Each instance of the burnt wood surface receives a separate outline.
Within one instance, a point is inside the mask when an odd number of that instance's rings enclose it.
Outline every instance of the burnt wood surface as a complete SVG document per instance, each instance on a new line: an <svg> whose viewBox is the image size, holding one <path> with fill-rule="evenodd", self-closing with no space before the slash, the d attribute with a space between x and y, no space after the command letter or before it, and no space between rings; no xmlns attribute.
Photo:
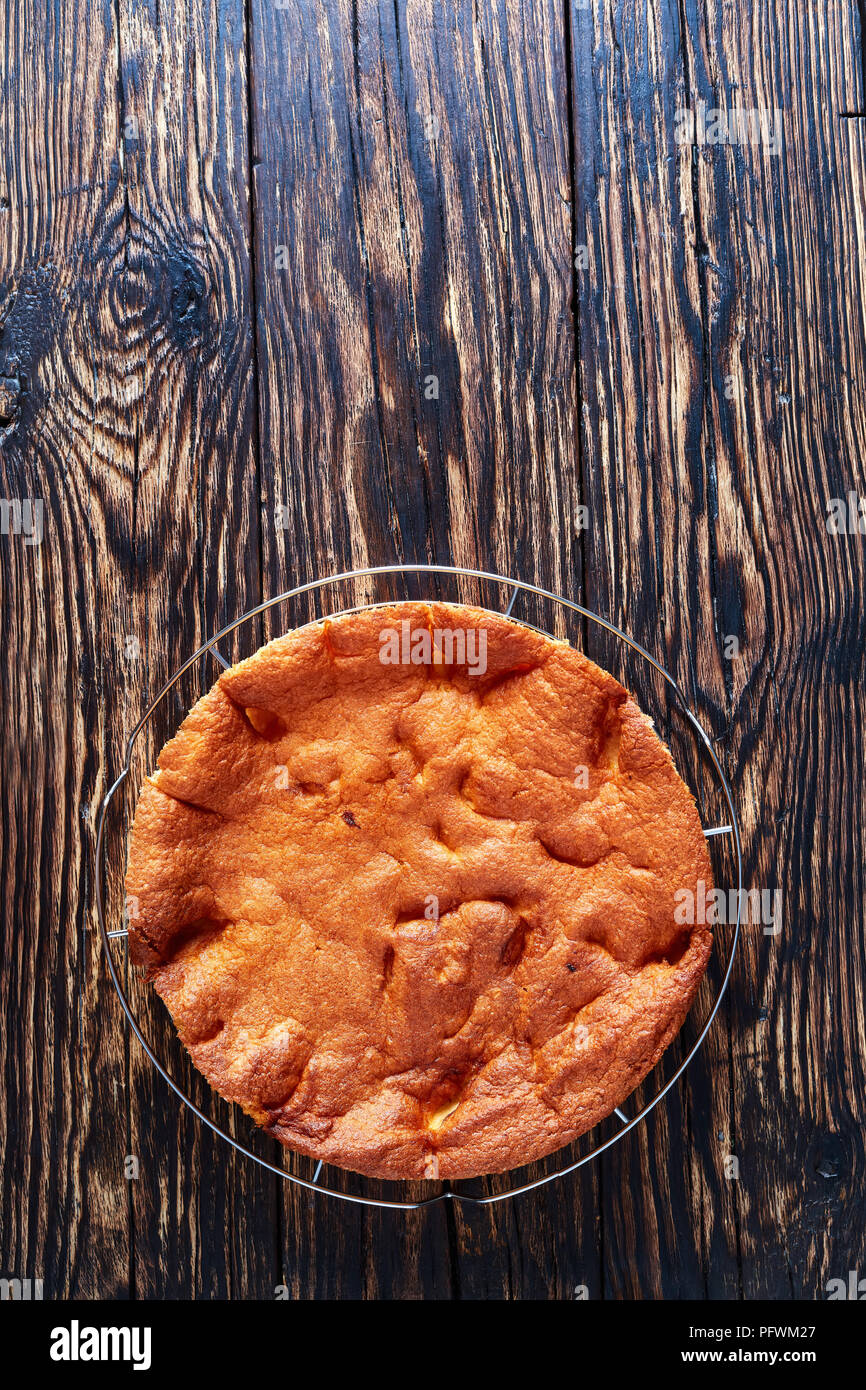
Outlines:
<svg viewBox="0 0 866 1390"><path fill-rule="evenodd" d="M866 534L827 529L830 500L866 497L866 70L858 0L817 5L715 0L278 0L0 0L0 462L3 691L0 1276L43 1279L46 1298L320 1298L823 1298L828 1280L866 1269L864 767ZM688 1076L644 1124L575 1175L494 1207L441 1205L409 1213L349 1207L289 1186L228 1149L177 1102L129 1035L104 965L96 927L93 862L95 817L146 702L203 639L265 597L344 568L425 561L500 571L554 589L618 623L668 666L709 728L738 798L747 885L783 891L782 932L746 929L726 1003ZM133 758L135 778L218 667L208 659L182 682ZM704 122L717 107L764 113L757 140L712 142ZM158 1002L127 972L127 986L151 1038L170 1050L173 1033ZM199 1103L246 1142L250 1128L179 1061L179 1075ZM109 908L119 915L129 796L108 843ZM274 612L222 645L226 656L246 654L282 625ZM14 506L41 501L42 543L26 542ZM589 654L613 665L612 640L585 629ZM318 611L300 600L293 622Z"/></svg>

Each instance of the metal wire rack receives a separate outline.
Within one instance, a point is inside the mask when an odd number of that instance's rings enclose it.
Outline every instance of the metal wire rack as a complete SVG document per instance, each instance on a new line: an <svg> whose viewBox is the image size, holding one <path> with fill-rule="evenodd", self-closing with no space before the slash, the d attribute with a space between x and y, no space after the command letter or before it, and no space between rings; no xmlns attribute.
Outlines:
<svg viewBox="0 0 866 1390"><path fill-rule="evenodd" d="M128 739L123 767L103 800L98 819L96 845L96 901L99 929L110 976L128 1024L155 1069L185 1106L220 1139L247 1158L286 1181L319 1194L365 1206L410 1210L450 1200L486 1206L531 1191L575 1171L613 1146L647 1117L677 1082L700 1049L717 1014L730 979L740 933L743 892L741 838L733 794L709 735L695 716L673 678L647 650L612 623L579 604L530 583L485 571L442 565L412 564L372 567L344 572L300 585L257 605L213 635L176 670L148 706ZM311 1179L305 1179L255 1153L202 1111L175 1080L145 1038L122 982L113 950L126 943L127 927L108 928L104 894L106 821L119 789L130 775L135 744L157 708L186 672L209 653L223 669L231 666L216 645L245 625L277 606L337 585L387 575L404 577L408 575L448 577L491 584L510 593L506 607L498 610L520 622L513 612L521 595L533 595L606 630L649 664L687 720L700 749L707 754L727 809L727 821L704 829L706 838L730 837L736 861L736 917L722 962L722 977L709 1012L692 1046L669 1078L631 1119L618 1107L614 1113L621 1127L580 1157L537 1178L495 1193L477 1192L441 1182L438 1191L417 1200L386 1199L340 1190L319 1183L323 1165L320 1161ZM385 605L366 603L321 614L315 621Z"/></svg>

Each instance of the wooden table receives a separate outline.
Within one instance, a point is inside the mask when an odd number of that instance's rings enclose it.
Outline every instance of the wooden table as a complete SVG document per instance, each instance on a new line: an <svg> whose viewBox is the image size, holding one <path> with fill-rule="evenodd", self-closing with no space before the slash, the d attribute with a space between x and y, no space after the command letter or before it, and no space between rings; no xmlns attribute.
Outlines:
<svg viewBox="0 0 866 1390"><path fill-rule="evenodd" d="M864 666L866 535L827 527L837 497L853 515L866 490L866 100L858 0L610 0L473 0L118 0L113 4L3 0L0 208L0 464L2 468L3 861L2 1078L9 1106L1 1136L0 1274L43 1279L45 1297L271 1298L279 1284L299 1298L572 1298L581 1285L595 1298L822 1298L829 1279L866 1271L864 1107ZM553 588L619 623L669 666L710 728L739 800L748 884L784 891L782 934L746 930L727 1003L685 1084L637 1131L573 1177L496 1208L440 1207L407 1215L337 1206L293 1190L227 1150L180 1107L128 1037L94 931L93 820L147 697L206 636L265 596L344 567L427 561L493 569ZM167 1041L162 1011L138 990L146 1025ZM120 833L109 855L115 890L124 864ZM717 107L746 113L742 125L719 127Z"/></svg>

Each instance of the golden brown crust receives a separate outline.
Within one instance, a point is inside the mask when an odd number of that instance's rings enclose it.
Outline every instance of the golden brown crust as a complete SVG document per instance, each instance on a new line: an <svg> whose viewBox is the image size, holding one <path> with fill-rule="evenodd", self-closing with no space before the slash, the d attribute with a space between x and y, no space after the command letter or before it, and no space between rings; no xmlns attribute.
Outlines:
<svg viewBox="0 0 866 1390"><path fill-rule="evenodd" d="M710 931L674 923L675 892L712 878L698 811L663 745L622 685L571 648L481 609L411 602L326 621L280 638L226 673L190 713L142 789L131 840L127 886L132 950L172 1013L182 1041L211 1084L291 1148L372 1176L457 1178L502 1170L541 1157L575 1138L612 1111L653 1067L681 1025L710 957ZM452 664L382 664L383 630L472 632L476 646L441 652Z"/></svg>

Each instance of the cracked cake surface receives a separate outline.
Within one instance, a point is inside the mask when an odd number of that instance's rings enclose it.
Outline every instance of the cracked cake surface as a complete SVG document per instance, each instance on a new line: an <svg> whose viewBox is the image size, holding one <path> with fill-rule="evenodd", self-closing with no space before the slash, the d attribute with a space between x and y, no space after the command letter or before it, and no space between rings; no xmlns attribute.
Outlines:
<svg viewBox="0 0 866 1390"><path fill-rule="evenodd" d="M711 955L710 930L677 923L675 894L713 879L696 805L649 720L617 681L567 644L480 609L433 603L402 603L320 622L281 637L225 673L191 711L142 788L131 838L127 882L130 948L170 1010L182 1042L209 1083L290 1148L373 1177L460 1178L507 1169L547 1155L610 1114L655 1065L681 1025ZM391 661L383 633L399 635Z"/></svg>

